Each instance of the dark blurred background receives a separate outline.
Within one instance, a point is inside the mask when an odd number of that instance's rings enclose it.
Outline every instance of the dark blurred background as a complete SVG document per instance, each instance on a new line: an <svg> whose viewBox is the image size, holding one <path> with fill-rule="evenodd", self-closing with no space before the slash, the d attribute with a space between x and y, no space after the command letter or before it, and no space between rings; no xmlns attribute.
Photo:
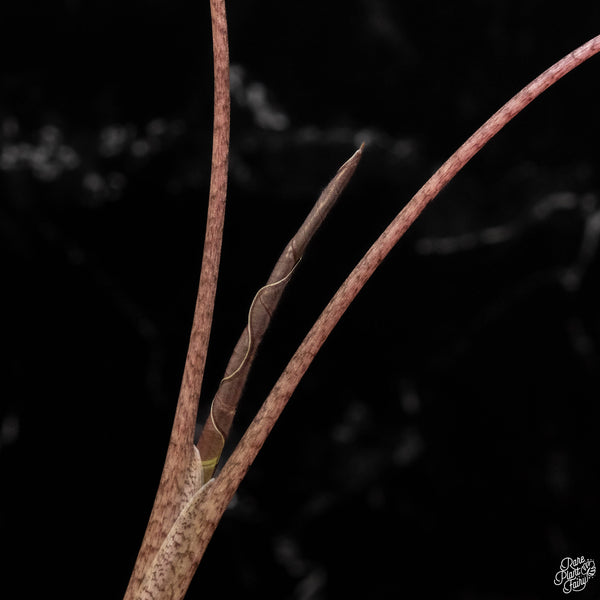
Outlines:
<svg viewBox="0 0 600 600"><path fill-rule="evenodd" d="M561 598L553 578L564 556L600 559L597 431L600 414L600 262L599 98L600 63L597 57L560 82L507 127L443 192L369 282L316 359L227 511L187 597L266 598L305 600L348 598ZM0 403L0 542L5 553L0 578L2 598L37 598L53 591L65 598L122 598L159 481L184 362L200 267L210 164L212 113L212 60L208 1L18 1L0 8L0 255L2 274L2 399ZM258 287L329 178L363 140L369 145L355 178L298 269L258 356L233 434L238 439L318 313L364 251L438 165L509 97L556 60L598 33L599 4L575 1L553 11L542 1L395 2L391 0L234 0L228 3L232 68L232 137L229 194L220 283L201 411L205 414ZM592 579L580 598L598 598L600 581Z"/></svg>

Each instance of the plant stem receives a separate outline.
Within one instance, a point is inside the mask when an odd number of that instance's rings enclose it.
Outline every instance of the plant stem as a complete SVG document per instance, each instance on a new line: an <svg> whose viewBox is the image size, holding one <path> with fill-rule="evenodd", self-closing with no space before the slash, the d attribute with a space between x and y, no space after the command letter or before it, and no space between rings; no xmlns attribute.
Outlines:
<svg viewBox="0 0 600 600"><path fill-rule="evenodd" d="M518 93L477 130L434 174L416 194L380 236L347 278L302 342L207 494L200 516L203 520L202 543L207 544L223 513L298 384L317 353L343 314L376 269L427 205L490 139L532 101L553 84L577 66L600 51L600 35L569 54L544 72Z"/></svg>
<svg viewBox="0 0 600 600"><path fill-rule="evenodd" d="M209 201L203 258L195 310L189 344L172 435L176 443L193 444L197 413L212 322L220 260L226 201L229 145L230 119L229 58L227 32L227 25L224 0L210 0L213 34L214 72L214 112L213 141Z"/></svg>
<svg viewBox="0 0 600 600"><path fill-rule="evenodd" d="M199 285L185 366L169 445L161 479L148 525L124 600L132 600L140 595L140 587L158 551L183 507L202 485L202 481L199 457L194 445L194 436L197 413L211 328L220 260L226 198L229 145L230 115L229 58L226 13L224 0L210 0L213 41L214 67L214 116L211 176L204 248Z"/></svg>

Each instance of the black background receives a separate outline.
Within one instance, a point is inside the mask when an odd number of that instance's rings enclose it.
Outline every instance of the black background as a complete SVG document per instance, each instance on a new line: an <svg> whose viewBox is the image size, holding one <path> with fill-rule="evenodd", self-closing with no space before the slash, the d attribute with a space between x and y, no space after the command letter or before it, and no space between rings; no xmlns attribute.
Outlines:
<svg viewBox="0 0 600 600"><path fill-rule="evenodd" d="M597 428L600 373L598 114L600 62L594 58L546 93L503 131L435 201L367 285L314 362L228 510L202 563L187 597L368 598L561 598L553 577L565 555L600 559ZM200 265L210 162L212 111L212 60L208 1L34 2L3 3L0 43L0 241L3 284L0 539L4 552L0 588L12 597L121 598L135 559L161 471L186 352ZM574 2L554 8L542 1L406 2L387 0L242 1L228 3L231 55L237 82L233 96L230 184L221 274L201 411L205 412L258 287L328 179L364 139L369 147L353 181L294 276L255 365L233 434L238 438L312 322L359 257L438 165L499 106L542 70L597 33L598 4ZM592 578L581 598L597 597L600 583Z"/></svg>

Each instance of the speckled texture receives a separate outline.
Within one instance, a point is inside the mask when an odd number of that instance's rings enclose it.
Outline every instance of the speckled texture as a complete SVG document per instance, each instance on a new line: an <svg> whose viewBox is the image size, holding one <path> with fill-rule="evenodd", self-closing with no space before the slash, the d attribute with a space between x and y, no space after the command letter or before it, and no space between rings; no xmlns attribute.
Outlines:
<svg viewBox="0 0 600 600"><path fill-rule="evenodd" d="M598 509L599 294L598 64L595 58L535 103L486 148L425 213L361 293L309 370L218 528L188 596L235 598L542 598L563 595L552 581L565 555L600 559ZM124 592L156 492L181 378L199 275L211 149L212 69L208 3L193 14L184 2L45 3L42 10L23 0L0 11L3 24L0 108L0 239L3 281L2 360L5 386L0 405L0 538L11 547L0 588L20 584L27 598L60 588L63 597L119 598ZM513 93L559 58L597 33L597 4L552 10L540 2L398 3L390 0L274 2L246 0L228 5L232 62L235 67L229 195L222 265L201 413L204 418L257 288L335 170L364 138L369 144L353 181L300 265L260 351L232 435L238 438L307 330L362 253L437 166ZM592 578L584 594L596 595L600 582Z"/></svg>

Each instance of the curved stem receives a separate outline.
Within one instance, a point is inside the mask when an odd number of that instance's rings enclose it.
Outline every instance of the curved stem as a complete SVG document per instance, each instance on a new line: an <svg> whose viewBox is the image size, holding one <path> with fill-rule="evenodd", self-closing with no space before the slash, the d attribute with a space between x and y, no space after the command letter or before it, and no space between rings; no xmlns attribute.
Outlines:
<svg viewBox="0 0 600 600"><path fill-rule="evenodd" d="M532 101L553 84L577 66L600 51L600 35L569 54L544 72L518 93L477 130L434 174L415 195L375 242L336 293L295 353L211 488L206 500L207 508L202 517L207 520L202 531L207 544L222 514L295 389L317 353L343 314L375 270L427 205L490 139Z"/></svg>
<svg viewBox="0 0 600 600"><path fill-rule="evenodd" d="M214 119L211 176L205 240L199 285L185 366L169 446L161 479L148 525L124 599L129 600L139 598L142 592L140 588L159 550L181 511L202 485L200 462L194 443L194 436L199 397L201 388L212 321L220 259L227 187L230 119L229 60L226 13L224 0L210 0L213 41L214 65Z"/></svg>
<svg viewBox="0 0 600 600"><path fill-rule="evenodd" d="M224 0L210 0L213 32L214 74L214 115L211 175L205 240L199 286L189 344L171 440L185 444L193 443L197 412L211 328L220 260L227 188L230 118L229 63L226 14Z"/></svg>

